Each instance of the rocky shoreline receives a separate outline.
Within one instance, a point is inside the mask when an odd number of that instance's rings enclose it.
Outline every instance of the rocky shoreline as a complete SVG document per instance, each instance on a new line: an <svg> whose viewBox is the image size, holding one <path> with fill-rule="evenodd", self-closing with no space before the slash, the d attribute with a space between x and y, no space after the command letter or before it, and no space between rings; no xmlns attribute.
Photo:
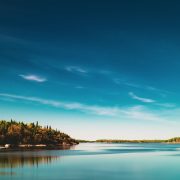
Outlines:
<svg viewBox="0 0 180 180"><path fill-rule="evenodd" d="M7 151L22 150L37 150L35 149L39 150L37 149L47 150L45 149L50 150L58 150L69 149L74 146L78 144L79 143L66 144L68 143L62 143L64 144L54 145L38 144L34 145L30 144L26 144L16 145L17 146L13 145L7 144L3 146L0 146L0 152L3 151Z"/></svg>

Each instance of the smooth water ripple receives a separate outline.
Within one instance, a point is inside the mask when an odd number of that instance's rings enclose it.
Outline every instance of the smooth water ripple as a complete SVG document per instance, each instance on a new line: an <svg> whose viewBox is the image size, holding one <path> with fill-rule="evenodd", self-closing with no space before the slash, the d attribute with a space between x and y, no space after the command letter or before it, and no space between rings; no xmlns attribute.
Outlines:
<svg viewBox="0 0 180 180"><path fill-rule="evenodd" d="M180 144L117 144L95 143L83 143L73 147L69 150L54 150L32 151L10 152L0 152L0 180L22 180L20 179L30 180L34 179L39 180L100 180L155 180L180 180Z"/></svg>

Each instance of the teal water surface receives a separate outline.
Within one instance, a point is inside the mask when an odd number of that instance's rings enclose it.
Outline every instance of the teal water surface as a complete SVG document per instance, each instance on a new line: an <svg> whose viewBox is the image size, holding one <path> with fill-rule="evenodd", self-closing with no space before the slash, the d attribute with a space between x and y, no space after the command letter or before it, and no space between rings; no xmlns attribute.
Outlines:
<svg viewBox="0 0 180 180"><path fill-rule="evenodd" d="M52 150L17 152L0 152L0 180L34 180L85 180L157 180L180 180L180 144L122 144L88 143L83 143L73 147L69 150Z"/></svg>

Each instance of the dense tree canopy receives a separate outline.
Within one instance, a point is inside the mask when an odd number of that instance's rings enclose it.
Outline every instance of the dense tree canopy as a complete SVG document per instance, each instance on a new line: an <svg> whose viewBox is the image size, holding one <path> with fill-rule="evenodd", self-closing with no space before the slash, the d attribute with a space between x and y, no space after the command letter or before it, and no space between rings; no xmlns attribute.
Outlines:
<svg viewBox="0 0 180 180"><path fill-rule="evenodd" d="M24 144L30 144L34 145L39 144L52 145L56 145L69 144L69 145L77 143L76 140L73 139L68 135L59 131L53 129L49 126L43 127L38 124L38 122L34 123L27 124L22 122L17 122L12 120L10 121L1 120L0 123L0 145L9 144L17 145Z"/></svg>

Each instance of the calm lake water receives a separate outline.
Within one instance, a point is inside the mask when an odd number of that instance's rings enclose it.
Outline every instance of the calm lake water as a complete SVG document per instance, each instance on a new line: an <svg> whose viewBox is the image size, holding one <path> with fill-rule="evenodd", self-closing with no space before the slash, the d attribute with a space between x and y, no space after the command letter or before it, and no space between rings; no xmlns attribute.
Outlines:
<svg viewBox="0 0 180 180"><path fill-rule="evenodd" d="M66 180L136 180L180 180L180 145L178 144L127 144L82 143L82 144L76 146L69 150L53 150L21 152L0 152L0 180Z"/></svg>

